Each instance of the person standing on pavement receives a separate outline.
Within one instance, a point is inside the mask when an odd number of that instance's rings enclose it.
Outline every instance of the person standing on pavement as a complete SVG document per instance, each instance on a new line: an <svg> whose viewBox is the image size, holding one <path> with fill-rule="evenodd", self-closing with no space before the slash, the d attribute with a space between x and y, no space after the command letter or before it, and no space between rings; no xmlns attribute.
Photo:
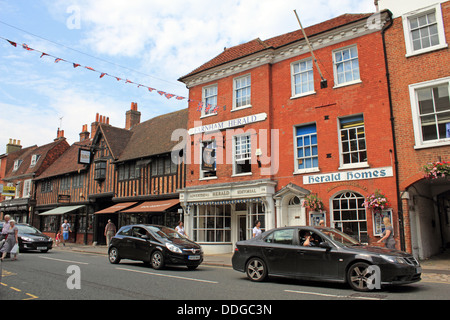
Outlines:
<svg viewBox="0 0 450 320"><path fill-rule="evenodd" d="M70 224L69 224L67 219L65 219L63 224L61 225L61 229L63 237L63 246L65 246L65 242L69 239L69 232L72 232Z"/></svg>
<svg viewBox="0 0 450 320"><path fill-rule="evenodd" d="M5 239L6 241L8 234L8 232L10 228L10 215L5 215L4 218L5 222L2 229L0 240Z"/></svg>
<svg viewBox="0 0 450 320"><path fill-rule="evenodd" d="M386 248L393 249L395 249L396 242L394 238L393 228L388 217L384 217L383 220L383 222L385 226L385 230L383 233L383 237L378 241L377 242L379 243L384 241L385 243Z"/></svg>
<svg viewBox="0 0 450 320"><path fill-rule="evenodd" d="M260 228L261 224L260 220L256 220L255 223L255 227L253 229L253 237L255 237L259 236L262 232Z"/></svg>
<svg viewBox="0 0 450 320"><path fill-rule="evenodd" d="M177 227L175 229L177 232L183 236L188 237L185 231L184 226L182 221L179 221Z"/></svg>
<svg viewBox="0 0 450 320"><path fill-rule="evenodd" d="M106 226L105 227L104 235L105 235L107 243L107 247L109 247L111 240L111 239L116 233L116 228L115 224L110 220L112 219L108 219L108 222Z"/></svg>
<svg viewBox="0 0 450 320"><path fill-rule="evenodd" d="M15 221L13 220L9 220L9 223L10 227L8 230L8 235L6 241L0 251L2 254L1 261L3 261L6 256L7 253L11 252L11 249L15 246L13 245L18 244L18 229L16 225L15 227ZM16 259L16 254L12 260Z"/></svg>

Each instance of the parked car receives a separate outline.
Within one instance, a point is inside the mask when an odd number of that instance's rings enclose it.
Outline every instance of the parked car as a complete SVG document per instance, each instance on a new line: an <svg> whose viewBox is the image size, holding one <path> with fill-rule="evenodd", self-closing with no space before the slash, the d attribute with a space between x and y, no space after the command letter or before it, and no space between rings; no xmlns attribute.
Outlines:
<svg viewBox="0 0 450 320"><path fill-rule="evenodd" d="M30 250L37 250L43 252L48 252L48 250L52 249L53 243L53 239L50 237L44 234L40 231L34 227L28 224L17 223L14 225L18 227L19 253ZM3 227L3 222L0 222L0 231Z"/></svg>
<svg viewBox="0 0 450 320"><path fill-rule="evenodd" d="M181 235L174 229L158 225L139 224L137 225L129 225L122 227L112 239L108 250L110 263L117 264L123 259L139 260L149 264L155 269L161 269L168 265L185 265L190 269L195 269L203 262L203 252L201 246Z"/></svg>
<svg viewBox="0 0 450 320"><path fill-rule="evenodd" d="M248 278L253 281L263 281L269 276L295 277L301 279L340 282L348 282L352 289L359 291L369 291L373 289L378 289L383 285L395 285L406 284L421 281L421 267L417 261L412 255L405 252L379 247L363 245L351 237L334 228L314 227L284 227L270 230L255 238L249 240L237 242L236 247L232 260L233 269L246 273Z"/></svg>

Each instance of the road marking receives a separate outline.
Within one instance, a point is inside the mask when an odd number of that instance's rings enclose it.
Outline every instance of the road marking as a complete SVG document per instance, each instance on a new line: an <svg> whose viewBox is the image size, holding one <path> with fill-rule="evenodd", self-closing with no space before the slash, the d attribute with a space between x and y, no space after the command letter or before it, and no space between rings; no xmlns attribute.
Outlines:
<svg viewBox="0 0 450 320"><path fill-rule="evenodd" d="M36 299L39 297L34 295L33 295L29 293L24 293L29 296L31 297L29 298L21 299L24 300L29 300Z"/></svg>
<svg viewBox="0 0 450 320"><path fill-rule="evenodd" d="M65 262L77 264L82 264L87 265L90 264L85 262L81 262L75 261L67 260L52 258L49 257L39 256L39 258L51 260L63 262Z"/></svg>
<svg viewBox="0 0 450 320"><path fill-rule="evenodd" d="M218 282L217 281L213 281L200 279L191 278L176 276L171 275L163 274L156 273L143 271L131 269L117 267L116 269L120 270L129 271L137 273L139 273L151 275L178 279L191 281L209 283L214 284L218 284Z"/></svg>
<svg viewBox="0 0 450 320"><path fill-rule="evenodd" d="M302 294L316 295L321 296L327 297L344 298L360 299L375 300L384 300L381 298L374 297L354 296L349 296L339 295L327 294L315 292L298 291L294 290L283 290L286 292Z"/></svg>
<svg viewBox="0 0 450 320"><path fill-rule="evenodd" d="M21 292L21 290L14 287L9 286L11 287L9 288L18 292Z"/></svg>

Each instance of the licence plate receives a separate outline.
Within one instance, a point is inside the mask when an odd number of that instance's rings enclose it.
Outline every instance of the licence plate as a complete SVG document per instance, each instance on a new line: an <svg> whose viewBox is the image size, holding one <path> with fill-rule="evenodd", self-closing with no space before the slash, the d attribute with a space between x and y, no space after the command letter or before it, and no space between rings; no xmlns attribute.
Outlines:
<svg viewBox="0 0 450 320"><path fill-rule="evenodd" d="M37 247L37 250L46 250L49 248L45 247Z"/></svg>
<svg viewBox="0 0 450 320"><path fill-rule="evenodd" d="M190 255L192 256L188 256L188 260L200 260L200 255Z"/></svg>

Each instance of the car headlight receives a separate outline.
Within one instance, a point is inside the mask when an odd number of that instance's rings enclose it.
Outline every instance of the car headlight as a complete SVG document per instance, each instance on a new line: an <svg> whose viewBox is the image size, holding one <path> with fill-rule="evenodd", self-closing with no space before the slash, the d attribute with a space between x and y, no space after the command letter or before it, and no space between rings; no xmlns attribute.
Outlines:
<svg viewBox="0 0 450 320"><path fill-rule="evenodd" d="M182 253L182 250L178 247L170 243L166 243L166 247L172 252L177 253Z"/></svg>
<svg viewBox="0 0 450 320"><path fill-rule="evenodd" d="M402 258L393 256L384 255L380 255L383 259L388 261L392 263L406 264L406 263Z"/></svg>
<svg viewBox="0 0 450 320"><path fill-rule="evenodd" d="M31 242L35 241L31 238L27 237L26 237L21 237L22 241Z"/></svg>

